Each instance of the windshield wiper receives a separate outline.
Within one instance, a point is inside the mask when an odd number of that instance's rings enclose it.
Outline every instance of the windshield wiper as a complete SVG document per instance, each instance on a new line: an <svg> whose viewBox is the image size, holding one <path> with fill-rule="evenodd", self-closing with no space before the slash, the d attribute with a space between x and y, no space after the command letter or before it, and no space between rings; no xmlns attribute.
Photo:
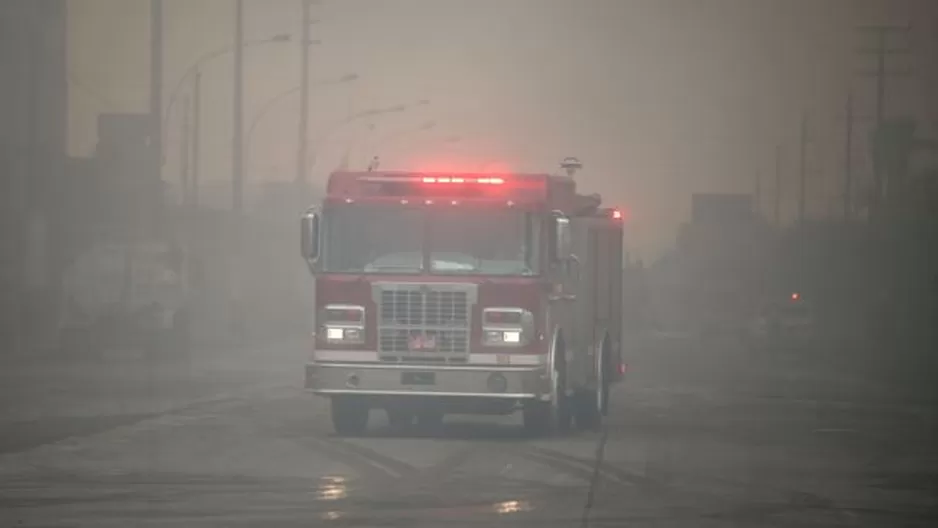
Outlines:
<svg viewBox="0 0 938 528"><path fill-rule="evenodd" d="M365 268L365 272L372 271L403 271L418 272L422 271L422 267L416 267L411 265L397 264L382 264L378 265L370 265Z"/></svg>

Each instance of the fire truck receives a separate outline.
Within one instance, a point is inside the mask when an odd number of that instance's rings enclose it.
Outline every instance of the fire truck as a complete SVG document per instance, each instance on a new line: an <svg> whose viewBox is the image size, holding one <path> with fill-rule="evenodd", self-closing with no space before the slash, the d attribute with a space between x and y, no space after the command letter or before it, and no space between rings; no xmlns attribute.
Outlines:
<svg viewBox="0 0 938 528"><path fill-rule="evenodd" d="M365 434L371 410L385 410L391 427L440 425L445 414L507 415L521 410L525 429L536 435L552 435L575 428L598 429L608 412L610 388L624 377L621 334L623 215L618 209L602 207L600 195L578 195L573 173L582 165L573 157L563 161L564 175L388 171L336 172L330 175L324 202L305 211L301 220L301 252L315 280L315 319L312 356L305 369L305 388L330 399L332 424L339 435Z"/></svg>

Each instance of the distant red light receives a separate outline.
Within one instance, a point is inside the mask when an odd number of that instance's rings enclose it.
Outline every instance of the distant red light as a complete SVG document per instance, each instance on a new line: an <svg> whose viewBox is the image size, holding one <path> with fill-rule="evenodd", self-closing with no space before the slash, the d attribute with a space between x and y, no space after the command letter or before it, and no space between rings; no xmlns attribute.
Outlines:
<svg viewBox="0 0 938 528"><path fill-rule="evenodd" d="M623 215L621 211L619 210L613 210L612 214L612 218L617 220L622 219Z"/></svg>
<svg viewBox="0 0 938 528"><path fill-rule="evenodd" d="M796 301L800 299L800 294L796 292L791 294L791 300Z"/></svg>

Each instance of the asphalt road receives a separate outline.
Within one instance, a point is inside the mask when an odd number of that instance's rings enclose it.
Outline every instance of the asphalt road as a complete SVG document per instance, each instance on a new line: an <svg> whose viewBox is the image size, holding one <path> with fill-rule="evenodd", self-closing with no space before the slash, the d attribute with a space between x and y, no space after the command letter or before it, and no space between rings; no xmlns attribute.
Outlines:
<svg viewBox="0 0 938 528"><path fill-rule="evenodd" d="M774 526L935 526L938 519L938 464L935 410L904 400L894 390L842 374L821 374L805 363L752 357L731 344L700 344L672 338L634 352L626 384L616 390L599 472L593 472L602 433L574 433L563 438L535 440L522 437L519 418L448 417L441 430L392 436L379 412L373 414L371 436L344 440L332 436L325 403L301 392L301 355L294 351L257 351L236 361L207 360L196 375L167 368L147 389L162 406L137 404L141 415L95 409L96 416L83 415L84 430L59 426L59 436L43 433L66 413L51 413L60 405L46 402L33 411L33 430L19 428L21 439L7 443L0 457L0 526L364 526L579 526L593 485L590 526ZM111 398L144 401L147 395L116 383ZM20 423L5 410L4 424Z"/></svg>

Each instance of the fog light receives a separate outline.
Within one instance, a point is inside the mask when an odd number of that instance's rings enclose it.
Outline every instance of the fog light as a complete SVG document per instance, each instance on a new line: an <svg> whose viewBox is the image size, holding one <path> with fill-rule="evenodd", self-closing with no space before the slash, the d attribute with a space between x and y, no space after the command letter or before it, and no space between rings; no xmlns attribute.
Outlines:
<svg viewBox="0 0 938 528"><path fill-rule="evenodd" d="M507 391L508 384L506 379L503 375L498 373L494 373L489 376L487 380L487 387L490 392L499 393L503 393Z"/></svg>
<svg viewBox="0 0 938 528"><path fill-rule="evenodd" d="M516 331L506 331L503 333L502 340L506 343L520 343L521 332Z"/></svg>

